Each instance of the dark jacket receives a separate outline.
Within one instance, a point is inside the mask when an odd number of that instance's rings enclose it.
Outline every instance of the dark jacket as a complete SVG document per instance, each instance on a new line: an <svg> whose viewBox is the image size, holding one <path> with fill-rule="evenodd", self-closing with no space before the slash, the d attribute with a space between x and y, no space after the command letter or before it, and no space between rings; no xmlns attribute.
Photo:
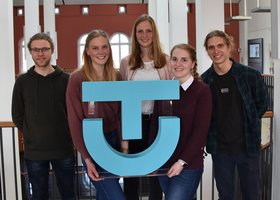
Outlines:
<svg viewBox="0 0 280 200"><path fill-rule="evenodd" d="M245 146L247 153L255 153L260 151L261 137L261 119L264 113L267 111L268 101L267 89L265 84L262 79L261 75L258 71L236 62L232 59L232 68L231 72L236 82L238 90L241 96L242 100L242 109L244 122L245 142ZM213 116L216 113L213 113L210 127L208 135L206 150L210 153L217 153L218 149L217 138L216 122ZM207 71L202 74L202 78L204 82L208 84L213 91L213 84L215 73L212 65ZM213 98L213 112L215 109L215 105L216 103Z"/></svg>
<svg viewBox="0 0 280 200"><path fill-rule="evenodd" d="M34 71L34 66L28 70L28 72L18 77L15 83L13 92L12 103L12 117L14 122L20 131L22 131L24 139L24 153L26 158L32 160L43 160L68 158L73 156L73 147L67 120L67 115L65 95L69 77L69 75L63 72L61 68L54 66L55 71L47 76L42 76Z"/></svg>

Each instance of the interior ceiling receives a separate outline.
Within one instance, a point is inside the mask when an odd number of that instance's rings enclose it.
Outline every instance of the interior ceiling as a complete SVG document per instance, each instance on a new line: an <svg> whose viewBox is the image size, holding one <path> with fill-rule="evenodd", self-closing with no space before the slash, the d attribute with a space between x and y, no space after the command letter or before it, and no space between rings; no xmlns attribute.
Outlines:
<svg viewBox="0 0 280 200"><path fill-rule="evenodd" d="M149 0L55 0L55 5L73 5L77 4L79 5L96 4L139 4L148 3ZM24 4L24 0L13 0L13 5L16 6L23 6ZM232 3L238 3L242 0L231 0ZM196 1L194 0L186 0L186 2L190 3L194 3ZM225 3L229 3L231 1L229 0L225 0ZM39 0L40 4L43 4L43 0Z"/></svg>
<svg viewBox="0 0 280 200"><path fill-rule="evenodd" d="M55 0L55 5L73 5L77 4L79 5L96 4L139 4L146 3L149 1L147 0ZM16 6L23 6L24 4L24 0L13 0L13 5ZM39 0L40 4L43 4L43 0Z"/></svg>

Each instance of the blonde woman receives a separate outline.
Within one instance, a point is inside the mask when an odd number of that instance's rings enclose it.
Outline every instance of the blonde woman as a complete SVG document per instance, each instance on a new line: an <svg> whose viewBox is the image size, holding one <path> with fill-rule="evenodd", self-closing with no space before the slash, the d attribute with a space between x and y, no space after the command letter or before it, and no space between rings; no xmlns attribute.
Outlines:
<svg viewBox="0 0 280 200"><path fill-rule="evenodd" d="M74 145L79 152L80 152L89 176L97 191L96 198L98 200L124 200L125 198L121 187L117 179L102 179L98 172L102 168L94 162L94 158L91 157L86 149L82 134L82 120L85 118L94 118L98 117L103 119L103 128L105 137L110 145L114 148L118 149L119 147L118 129L119 117L119 106L116 102L104 103L95 103L82 102L82 82L87 81L115 81L119 79L115 69L114 70L111 48L107 34L102 30L94 30L87 36L83 57L84 63L81 69L78 70L71 74L66 94L68 117L69 124Z"/></svg>

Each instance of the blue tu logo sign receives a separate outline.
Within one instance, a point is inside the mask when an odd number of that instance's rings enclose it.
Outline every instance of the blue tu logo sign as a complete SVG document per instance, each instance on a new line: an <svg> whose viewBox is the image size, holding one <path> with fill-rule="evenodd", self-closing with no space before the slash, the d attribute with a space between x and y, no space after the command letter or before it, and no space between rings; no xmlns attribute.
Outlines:
<svg viewBox="0 0 280 200"><path fill-rule="evenodd" d="M120 176L139 176L148 174L156 170L160 167L170 158L176 147L179 138L180 126L178 117L164 116L159 118L159 125L158 136L152 145L144 151L136 154L124 154L113 149L107 142L104 136L102 128L102 119L85 119L83 122L83 135L86 146L90 154L99 165L107 171ZM179 81L169 80L162 80L160 81L127 81L105 82L83 82L82 89L82 98L84 102L99 101L121 101L122 117L122 136L124 140L141 139L142 136L141 131L141 100L156 100L179 99Z"/></svg>

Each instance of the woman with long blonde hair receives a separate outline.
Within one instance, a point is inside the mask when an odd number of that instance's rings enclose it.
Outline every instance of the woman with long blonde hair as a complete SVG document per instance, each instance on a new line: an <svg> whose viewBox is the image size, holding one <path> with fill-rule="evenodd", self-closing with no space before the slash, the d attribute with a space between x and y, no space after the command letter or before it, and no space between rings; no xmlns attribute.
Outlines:
<svg viewBox="0 0 280 200"><path fill-rule="evenodd" d="M87 81L115 81L120 79L113 65L112 52L107 34L102 30L93 30L87 37L85 47L83 54L83 59L84 63L81 69L76 70L75 72L71 74L67 89L66 95L68 118L72 139L76 149L80 152L89 177L96 189L96 200L124 200L125 198L121 187L117 179L103 179L99 173L103 169L94 162L94 160L86 149L82 133L82 122L84 118L103 118L103 125L104 135L108 143L115 149L119 149L120 144L118 136L119 112L119 104L115 102L82 102L82 82Z"/></svg>

